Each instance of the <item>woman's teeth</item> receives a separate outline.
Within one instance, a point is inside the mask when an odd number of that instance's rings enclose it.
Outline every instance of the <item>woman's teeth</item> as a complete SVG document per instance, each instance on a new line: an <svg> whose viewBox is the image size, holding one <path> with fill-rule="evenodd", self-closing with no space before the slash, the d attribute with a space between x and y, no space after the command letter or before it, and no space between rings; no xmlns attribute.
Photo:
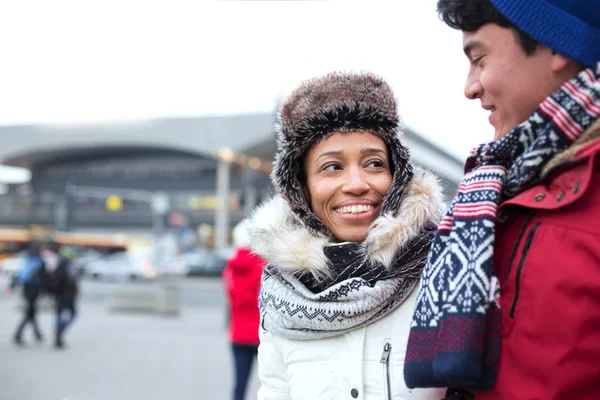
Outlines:
<svg viewBox="0 0 600 400"><path fill-rule="evenodd" d="M374 209L374 205L354 205L352 206L348 206L342 207L335 209L336 212L344 214L355 214L364 213L370 211Z"/></svg>

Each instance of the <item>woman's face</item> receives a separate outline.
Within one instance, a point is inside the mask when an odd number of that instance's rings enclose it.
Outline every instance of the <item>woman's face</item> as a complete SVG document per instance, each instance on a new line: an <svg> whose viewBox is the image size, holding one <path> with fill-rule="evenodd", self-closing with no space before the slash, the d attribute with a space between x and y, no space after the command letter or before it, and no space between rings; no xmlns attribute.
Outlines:
<svg viewBox="0 0 600 400"><path fill-rule="evenodd" d="M366 238L369 226L377 216L382 203L389 190L392 180L389 157L386 145L378 136L368 132L335 132L308 151L305 159L306 183L306 195L312 210L327 226L336 238L341 241L361 242Z"/></svg>

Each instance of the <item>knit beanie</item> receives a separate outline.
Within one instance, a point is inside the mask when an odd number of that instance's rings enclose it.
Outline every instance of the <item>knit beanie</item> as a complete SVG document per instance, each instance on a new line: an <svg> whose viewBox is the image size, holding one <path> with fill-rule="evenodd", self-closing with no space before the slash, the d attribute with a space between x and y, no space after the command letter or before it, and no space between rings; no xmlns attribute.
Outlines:
<svg viewBox="0 0 600 400"><path fill-rule="evenodd" d="M277 139L277 149L273 170L271 176L274 187L289 204L296 216L310 229L316 232L331 236L329 229L311 210L303 191L304 179L304 156L309 149L335 132L347 132L364 131L372 133L381 138L387 147L391 164L392 182L390 189L382 204L381 214L395 213L399 208L406 185L412 179L413 173L407 148L400 141L400 126L396 100L390 87L382 78L371 73L350 73L334 72L321 77L311 79L300 84L283 103L280 108L276 127Z"/></svg>
<svg viewBox="0 0 600 400"><path fill-rule="evenodd" d="M600 0L489 0L498 10L502 14L517 27L547 47L576 61L588 68L595 68L600 61Z"/></svg>

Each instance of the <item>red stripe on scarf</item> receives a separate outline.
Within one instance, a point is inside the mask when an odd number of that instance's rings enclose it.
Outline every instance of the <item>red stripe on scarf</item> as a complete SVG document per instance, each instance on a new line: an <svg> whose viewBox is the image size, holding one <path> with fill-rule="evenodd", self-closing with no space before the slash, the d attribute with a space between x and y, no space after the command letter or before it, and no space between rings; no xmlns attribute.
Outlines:
<svg viewBox="0 0 600 400"><path fill-rule="evenodd" d="M540 108L547 116L551 118L553 123L560 128L560 130L571 142L575 139L581 131L581 128L578 124L576 125L569 116L560 106L556 104L552 98L548 98L543 102L541 103Z"/></svg>
<svg viewBox="0 0 600 400"><path fill-rule="evenodd" d="M596 117L600 115L600 106L596 105L593 100L591 96L586 93L580 91L578 87L569 81L565 84L564 89L573 97L580 100L580 104L594 116Z"/></svg>

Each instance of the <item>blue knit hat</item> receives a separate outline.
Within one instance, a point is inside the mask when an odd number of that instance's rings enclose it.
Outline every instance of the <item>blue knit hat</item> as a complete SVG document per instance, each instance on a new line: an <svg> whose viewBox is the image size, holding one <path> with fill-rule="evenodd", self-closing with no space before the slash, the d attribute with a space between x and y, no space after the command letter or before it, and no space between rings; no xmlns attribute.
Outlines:
<svg viewBox="0 0 600 400"><path fill-rule="evenodd" d="M594 68L600 60L600 0L490 0L493 5L510 21L521 30L531 36L539 42L557 52L575 60L585 66Z"/></svg>

